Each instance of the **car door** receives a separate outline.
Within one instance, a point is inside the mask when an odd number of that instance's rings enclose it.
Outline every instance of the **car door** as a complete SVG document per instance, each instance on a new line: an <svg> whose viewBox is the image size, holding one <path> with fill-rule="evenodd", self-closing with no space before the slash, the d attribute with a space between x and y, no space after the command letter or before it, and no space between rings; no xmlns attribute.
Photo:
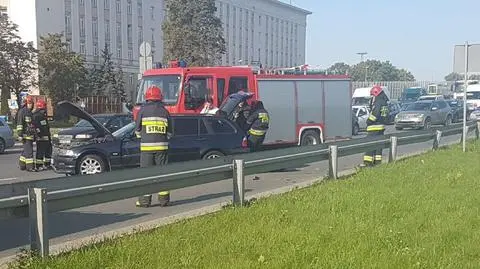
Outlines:
<svg viewBox="0 0 480 269"><path fill-rule="evenodd" d="M177 116L179 117L172 117L173 131L173 135L169 142L169 162L179 162L200 159L200 152L201 144L206 138L199 136L199 117Z"/></svg>
<svg viewBox="0 0 480 269"><path fill-rule="evenodd" d="M366 129L367 127L367 121L369 114L367 111L368 110L364 107L362 107L358 109L357 113L359 128L362 129Z"/></svg>
<svg viewBox="0 0 480 269"><path fill-rule="evenodd" d="M122 139L122 162L124 166L131 167L136 167L140 165L140 139L136 137L135 133L133 128L130 132L125 135Z"/></svg>
<svg viewBox="0 0 480 269"><path fill-rule="evenodd" d="M236 149L241 148L242 144L243 135L237 134L237 130L226 119L214 118L209 118L205 117L203 120L206 129L204 130L201 129L201 133L205 133L206 139L202 145L203 147L202 152L205 153L213 149L219 150L225 154L231 154Z"/></svg>
<svg viewBox="0 0 480 269"><path fill-rule="evenodd" d="M440 105L438 101L433 101L431 107L431 114L432 124L438 124L442 121Z"/></svg>
<svg viewBox="0 0 480 269"><path fill-rule="evenodd" d="M447 117L451 111L451 109L447 103L443 100L440 100L439 103L439 107L440 113L441 123L444 123L446 121Z"/></svg>

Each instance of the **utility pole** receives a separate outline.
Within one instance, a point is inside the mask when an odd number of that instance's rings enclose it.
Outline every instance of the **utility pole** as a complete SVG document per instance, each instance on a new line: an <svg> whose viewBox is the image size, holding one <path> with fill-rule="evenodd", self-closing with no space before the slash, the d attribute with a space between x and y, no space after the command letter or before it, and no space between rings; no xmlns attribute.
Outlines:
<svg viewBox="0 0 480 269"><path fill-rule="evenodd" d="M464 81L463 102L463 128L462 137L463 135L462 144L463 152L466 152L467 129L466 127L467 115L467 96L468 76L468 60L469 46L468 42L469 41L465 42L465 74Z"/></svg>

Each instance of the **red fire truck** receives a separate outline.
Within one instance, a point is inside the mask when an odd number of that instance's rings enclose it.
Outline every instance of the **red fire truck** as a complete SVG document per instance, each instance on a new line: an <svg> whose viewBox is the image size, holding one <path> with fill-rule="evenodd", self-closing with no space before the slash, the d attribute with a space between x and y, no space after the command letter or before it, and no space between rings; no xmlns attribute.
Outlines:
<svg viewBox="0 0 480 269"><path fill-rule="evenodd" d="M145 72L139 82L136 104L134 111L134 118L144 100L144 93L149 86L156 85L162 89L166 107L170 113L179 113L183 114L200 113L208 97L212 98L214 105L218 108L227 97L240 91L249 92L254 96L249 100L262 100L270 116L270 126L264 144L294 144L303 145L323 143L326 139L350 138L352 133L351 90L351 81L348 76L328 75L303 75L267 74L257 69L250 67L187 67L174 62L167 68L152 69Z"/></svg>

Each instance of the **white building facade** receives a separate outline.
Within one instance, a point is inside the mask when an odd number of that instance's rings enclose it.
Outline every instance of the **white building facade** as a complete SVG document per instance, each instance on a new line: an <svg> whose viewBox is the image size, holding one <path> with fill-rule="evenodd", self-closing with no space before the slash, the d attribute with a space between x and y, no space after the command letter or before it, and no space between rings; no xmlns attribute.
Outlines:
<svg viewBox="0 0 480 269"><path fill-rule="evenodd" d="M139 46L144 41L151 43L153 62L161 62L163 55L163 36L161 28L165 15L165 4L163 0L1 0L0 5L4 5L11 20L19 25L20 35L24 41L32 41L37 46L41 36L51 33L63 33L72 50L85 56L89 65L101 64L101 52L106 44L115 63L121 66L125 74L125 82L133 97L139 71ZM227 47L226 53L222 58L221 65L236 65L259 61L266 67L279 67L299 65L305 63L305 49L306 19L310 12L275 0L217 0L217 15L222 19Z"/></svg>

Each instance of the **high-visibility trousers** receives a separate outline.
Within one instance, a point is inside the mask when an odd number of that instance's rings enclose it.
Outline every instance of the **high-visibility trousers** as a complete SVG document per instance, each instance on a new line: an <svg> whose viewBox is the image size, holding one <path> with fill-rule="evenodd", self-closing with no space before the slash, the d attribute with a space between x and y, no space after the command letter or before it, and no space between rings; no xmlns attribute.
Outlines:
<svg viewBox="0 0 480 269"><path fill-rule="evenodd" d="M365 153L364 157L363 158L364 164L368 166L372 166L383 163L382 162L382 153L383 149L384 148L380 147L379 148ZM385 131L385 129L384 125L369 125L371 126L367 126L367 137L383 136Z"/></svg>
<svg viewBox="0 0 480 269"><path fill-rule="evenodd" d="M33 147L33 137L29 136L27 136L23 138L23 149L19 159L19 162L20 170L28 170L30 171L34 169Z"/></svg>

